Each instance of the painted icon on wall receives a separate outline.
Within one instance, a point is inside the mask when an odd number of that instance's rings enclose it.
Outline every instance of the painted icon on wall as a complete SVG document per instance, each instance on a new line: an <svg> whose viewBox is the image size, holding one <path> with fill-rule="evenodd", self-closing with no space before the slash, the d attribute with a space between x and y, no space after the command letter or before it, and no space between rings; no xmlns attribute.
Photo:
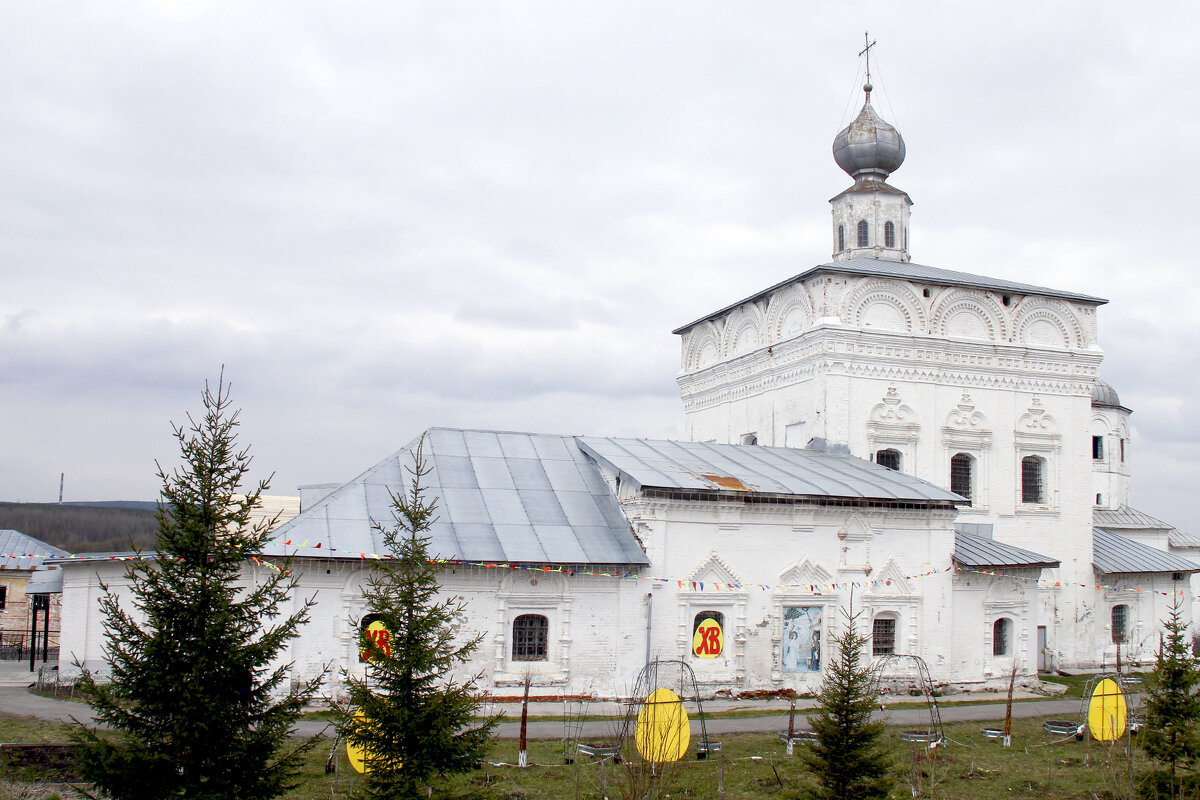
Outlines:
<svg viewBox="0 0 1200 800"><path fill-rule="evenodd" d="M821 648L822 606L784 607L784 615L782 649L782 672L791 673L819 672L821 667Z"/></svg>

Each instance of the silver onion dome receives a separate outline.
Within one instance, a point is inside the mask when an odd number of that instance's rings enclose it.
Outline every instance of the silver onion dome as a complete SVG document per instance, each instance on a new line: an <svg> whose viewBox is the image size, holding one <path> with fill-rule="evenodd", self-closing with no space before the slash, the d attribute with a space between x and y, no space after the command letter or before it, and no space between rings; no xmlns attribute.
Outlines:
<svg viewBox="0 0 1200 800"><path fill-rule="evenodd" d="M896 128L882 119L875 111L870 102L872 86L868 83L863 87L867 96L861 111L852 123L837 134L833 144L833 155L838 166L859 182L869 180L883 181L903 164L906 152L904 140Z"/></svg>

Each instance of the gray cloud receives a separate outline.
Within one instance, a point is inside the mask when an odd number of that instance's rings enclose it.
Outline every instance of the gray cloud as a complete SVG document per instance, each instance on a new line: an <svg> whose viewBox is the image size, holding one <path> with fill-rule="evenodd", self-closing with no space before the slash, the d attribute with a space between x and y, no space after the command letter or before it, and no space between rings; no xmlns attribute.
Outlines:
<svg viewBox="0 0 1200 800"><path fill-rule="evenodd" d="M71 497L151 497L154 458L173 458L167 420L180 418L223 362L245 409L243 431L281 490L315 480L346 479L432 424L662 436L679 435L682 413L674 391L679 349L670 329L829 258L828 200L847 183L828 155L832 137L857 109L856 54L868 23L880 41L874 78L879 109L905 133L910 157L893 181L914 196L913 253L918 262L1109 296L1100 318L1105 375L1135 409L1135 496L1149 511L1200 532L1185 490L1200 474L1187 446L1196 439L1197 368L1191 198L1178 159L1200 126L1184 80L1196 71L1196 11L1181 1L1132 17L1125 4L1068 2L1006 15L972 7L714 2L683 4L440 3L360 4L349 10L315 2L231 6L179 3L4 5L0 16L0 414L13 421L0 442L0 487L5 498L52 500L63 470Z"/></svg>

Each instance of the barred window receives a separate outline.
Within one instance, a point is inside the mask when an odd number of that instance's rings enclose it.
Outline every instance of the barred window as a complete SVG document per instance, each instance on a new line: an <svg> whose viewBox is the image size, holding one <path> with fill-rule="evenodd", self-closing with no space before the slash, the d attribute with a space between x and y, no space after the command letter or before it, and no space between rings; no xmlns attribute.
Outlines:
<svg viewBox="0 0 1200 800"><path fill-rule="evenodd" d="M1028 456L1022 459L1021 486L1021 499L1023 503L1043 503L1043 474L1044 460L1036 456Z"/></svg>
<svg viewBox="0 0 1200 800"><path fill-rule="evenodd" d="M1092 436L1092 458L1095 460L1100 460L1104 458L1104 436Z"/></svg>
<svg viewBox="0 0 1200 800"><path fill-rule="evenodd" d="M885 246L889 248L895 247L895 228L893 222L889 221L885 223L884 233L885 231Z"/></svg>
<svg viewBox="0 0 1200 800"><path fill-rule="evenodd" d="M857 243L858 247L865 247L869 246L869 228L866 220L860 220L857 224Z"/></svg>
<svg viewBox="0 0 1200 800"><path fill-rule="evenodd" d="M891 654L895 652L896 627L896 618L880 617L873 620L872 633L872 655L878 655Z"/></svg>
<svg viewBox="0 0 1200 800"><path fill-rule="evenodd" d="M1112 633L1111 637L1113 644L1119 644L1127 642L1127 616L1128 606L1122 604L1113 606L1111 613L1111 629Z"/></svg>
<svg viewBox="0 0 1200 800"><path fill-rule="evenodd" d="M513 661L544 661L548 659L548 618L542 615L532 614L526 614L517 617L513 623Z"/></svg>
<svg viewBox="0 0 1200 800"><path fill-rule="evenodd" d="M950 487L951 491L967 499L969 503L973 500L972 492L973 488L973 457L965 453L957 453L951 458L950 471Z"/></svg>
<svg viewBox="0 0 1200 800"><path fill-rule="evenodd" d="M899 451L891 448L877 451L875 461L879 464L893 470L899 471L901 466L901 455Z"/></svg>
<svg viewBox="0 0 1200 800"><path fill-rule="evenodd" d="M838 239L838 252L841 252L845 250L845 230L844 225L839 224L837 231Z"/></svg>
<svg viewBox="0 0 1200 800"><path fill-rule="evenodd" d="M1009 654L1009 645L1011 625L1011 621L1007 618L999 618L994 622L993 629L993 656L1004 656Z"/></svg>

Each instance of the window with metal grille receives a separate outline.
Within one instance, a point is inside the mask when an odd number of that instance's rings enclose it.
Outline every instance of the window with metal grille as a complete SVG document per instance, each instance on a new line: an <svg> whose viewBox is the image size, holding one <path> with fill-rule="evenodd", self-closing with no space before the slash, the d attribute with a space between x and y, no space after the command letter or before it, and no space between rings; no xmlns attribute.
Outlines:
<svg viewBox="0 0 1200 800"><path fill-rule="evenodd" d="M838 235L838 252L845 251L845 232L844 225L839 225L837 233Z"/></svg>
<svg viewBox="0 0 1200 800"><path fill-rule="evenodd" d="M877 451L875 461L879 464L893 470L899 471L901 464L901 456L900 452L894 449L885 449Z"/></svg>
<svg viewBox="0 0 1200 800"><path fill-rule="evenodd" d="M1127 614L1128 606L1121 604L1113 607L1111 611L1111 619L1112 643L1119 644L1126 642L1127 638Z"/></svg>
<svg viewBox="0 0 1200 800"><path fill-rule="evenodd" d="M517 617L513 623L513 661L540 661L548 659L548 620L545 616L534 614L525 614Z"/></svg>
<svg viewBox="0 0 1200 800"><path fill-rule="evenodd" d="M869 243L869 228L866 220L860 220L857 225L857 243L858 247L867 247Z"/></svg>
<svg viewBox="0 0 1200 800"><path fill-rule="evenodd" d="M1043 460L1036 456L1028 456L1022 459L1021 486L1021 497L1023 503L1043 503Z"/></svg>
<svg viewBox="0 0 1200 800"><path fill-rule="evenodd" d="M970 503L973 499L972 494L972 477L973 457L964 453L957 453L952 457L950 467L950 487L951 491L967 499Z"/></svg>
<svg viewBox="0 0 1200 800"><path fill-rule="evenodd" d="M1092 436L1092 459L1099 460L1104 458L1104 436Z"/></svg>
<svg viewBox="0 0 1200 800"><path fill-rule="evenodd" d="M895 228L893 222L889 221L885 223L884 234L885 232L885 246L889 248L895 247Z"/></svg>
<svg viewBox="0 0 1200 800"><path fill-rule="evenodd" d="M1009 651L1009 645L1011 620L1004 618L999 618L994 622L993 629L993 656L1000 656L1008 655Z"/></svg>
<svg viewBox="0 0 1200 800"><path fill-rule="evenodd" d="M896 622L894 618L881 617L873 619L872 634L872 655L878 655L891 654L895 652Z"/></svg>

